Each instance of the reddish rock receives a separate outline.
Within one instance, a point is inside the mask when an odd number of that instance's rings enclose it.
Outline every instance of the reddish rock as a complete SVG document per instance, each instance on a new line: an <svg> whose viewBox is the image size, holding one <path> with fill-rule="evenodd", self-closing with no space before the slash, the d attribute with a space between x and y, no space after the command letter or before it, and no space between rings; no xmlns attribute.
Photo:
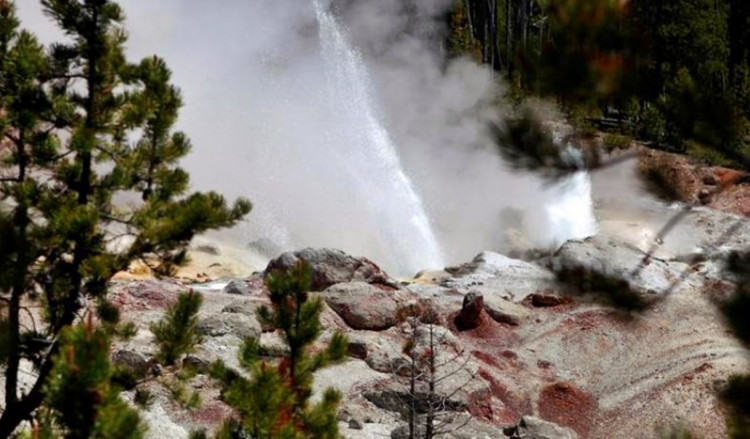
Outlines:
<svg viewBox="0 0 750 439"><path fill-rule="evenodd" d="M548 308L571 304L574 301L568 297L563 297L555 295L542 293L536 293L530 295L524 300L524 304L531 306L535 308Z"/></svg>
<svg viewBox="0 0 750 439"><path fill-rule="evenodd" d="M594 423L597 409L597 403L594 397L570 383L560 382L545 387L541 392L538 403L538 411L541 418L573 429L583 438L587 437L590 430Z"/></svg>
<svg viewBox="0 0 750 439"><path fill-rule="evenodd" d="M463 331L477 328L481 322L480 318L484 307L484 299L481 293L474 292L470 292L464 296L462 308L458 315L456 316L455 321L456 328Z"/></svg>

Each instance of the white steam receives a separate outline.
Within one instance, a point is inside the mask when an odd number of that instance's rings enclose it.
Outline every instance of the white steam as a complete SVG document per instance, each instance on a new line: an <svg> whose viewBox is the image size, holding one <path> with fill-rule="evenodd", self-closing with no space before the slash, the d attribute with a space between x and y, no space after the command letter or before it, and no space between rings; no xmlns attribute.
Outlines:
<svg viewBox="0 0 750 439"><path fill-rule="evenodd" d="M331 88L332 72L321 52L320 31L312 0L224 0L210 3L202 0L120 0L128 16L129 54L135 59L155 53L165 58L174 71L174 80L183 90L186 103L179 126L190 135L196 148L185 162L198 189L216 189L229 197L246 196L256 205L247 222L230 236L239 246L253 243L269 253L306 246L338 247L352 254L367 256L398 274L410 274L417 267L426 268L439 262L425 250L425 238L393 218L415 218L417 224L422 222L411 201L374 178L382 167L373 161L369 167L364 144L375 126L383 127L384 144L396 145L407 183L411 179L427 213L447 263L460 262L485 249L503 249L506 243L508 207L525 212L520 224L535 225L526 231L531 245L548 246L582 234L581 212L591 210L585 175L575 188L576 209L550 206L549 199L561 200L535 177L512 174L504 166L487 137L486 125L498 117L497 100L503 90L487 69L464 59L446 62L441 45L443 14L453 0L337 0L330 5L347 41L362 53L361 69L370 69L373 102L331 104L331 92L357 78L343 77ZM23 24L40 35L46 43L58 37L35 2L18 1ZM372 109L375 125L368 126L356 113L366 106Z"/></svg>

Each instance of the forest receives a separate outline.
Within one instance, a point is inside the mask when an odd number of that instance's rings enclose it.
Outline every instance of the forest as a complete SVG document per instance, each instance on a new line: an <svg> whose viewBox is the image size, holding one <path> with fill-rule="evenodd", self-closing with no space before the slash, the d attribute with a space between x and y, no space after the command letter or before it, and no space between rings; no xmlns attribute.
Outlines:
<svg viewBox="0 0 750 439"><path fill-rule="evenodd" d="M510 83L511 93L520 97L532 95L552 97L560 104L583 131L601 128L651 143L656 147L692 154L711 162L745 166L750 138L750 4L741 0L669 0L657 2L642 0L613 0L590 2L571 0L489 0L467 0L457 4L449 19L452 31L447 46L448 53L472 58L488 64Z"/></svg>

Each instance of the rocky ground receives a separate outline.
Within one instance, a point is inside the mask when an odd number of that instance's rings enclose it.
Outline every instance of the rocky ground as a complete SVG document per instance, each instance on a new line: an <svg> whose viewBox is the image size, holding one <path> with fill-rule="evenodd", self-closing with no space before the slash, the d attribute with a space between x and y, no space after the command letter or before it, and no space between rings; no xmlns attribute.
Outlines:
<svg viewBox="0 0 750 439"><path fill-rule="evenodd" d="M346 332L350 341L349 359L316 374L316 398L327 387L336 387L344 396L340 412L340 429L345 438L404 438L403 408L408 397L403 346L409 339L424 342L429 322L436 333L439 383L436 392L446 410L438 419L450 438L660 438L665 428L686 427L702 438L726 438L725 411L716 395L731 375L750 371L749 355L722 322L717 306L734 288L721 271L722 258L732 250L750 248L747 187L734 171L697 166L681 158L646 151L641 163L670 163L664 168L674 176L684 200L698 205L664 236L659 233L665 222L685 209L632 196L627 188L606 186L610 182L630 181L632 166L595 176L600 235L584 241L567 243L553 254L518 252L523 261L487 251L472 261L443 271L421 273L413 279L396 281L371 261L332 250L307 250L282 255L269 264L270 268L286 266L305 258L314 268L314 292L325 300L323 344L336 329ZM238 369L237 352L244 338L258 338L270 356L282 356L285 348L278 334L258 324L254 310L268 302L262 271L253 272L260 262L239 250L202 240L192 246L192 264L172 279L155 280L140 266L118 275L112 284L112 299L121 307L123 319L135 323L138 332L131 340L115 345L112 360L141 378L135 388L122 394L128 402L149 393L151 401L143 412L151 438L186 438L191 430L203 428L213 431L232 412L222 401L218 385L207 376L207 365L218 358ZM164 309L190 288L205 296L199 324L204 341L183 362L199 372L179 380L175 369L158 367L153 359L156 349L149 325L162 317ZM416 308L424 317L424 324L405 317ZM611 198L614 192L629 200L623 203ZM709 198L700 195L707 190L716 192ZM739 182L723 190L726 181ZM33 374L28 366L21 377ZM604 277L618 282L602 284Z"/></svg>
<svg viewBox="0 0 750 439"><path fill-rule="evenodd" d="M731 375L750 371L747 353L723 324L715 305L733 289L720 273L721 256L733 249L750 247L750 222L738 216L701 207L690 214L644 265L643 258L650 242L637 233L610 233L622 227L604 227L601 235L582 242L569 242L553 255L526 262L487 251L469 263L437 272L426 272L409 281L395 281L367 259L353 257L334 250L306 250L272 260L270 267L286 266L301 258L310 262L314 270L314 289L325 301L323 342L337 329L346 332L351 342L348 361L320 372L315 381L317 392L333 386L344 394L340 415L342 435L352 438L404 437L403 409L408 383L402 372L408 360L402 353L406 340L423 338L426 326L404 317L404 309L419 309L435 325L442 376L437 392L447 410L441 417L453 438L657 438L661 430L679 426L689 428L702 438L726 437L724 410L715 394ZM217 358L237 367L236 353L244 337L257 337L272 355L282 355L284 347L276 333L260 328L253 311L268 300L261 273L244 276L223 272L225 278L205 283L206 278L158 281L124 276L113 284L113 294L126 320L134 321L139 329L135 338L115 348L115 361L140 369L146 377L138 386L155 396L146 414L152 438L183 437L193 428L215 428L229 413L215 384L203 373L189 379L185 392L200 394L200 404L189 404L177 398L171 371L149 367L155 350L148 327L179 294L190 287L205 294L200 327L205 339L186 361L200 369ZM206 269L219 269L209 256L221 257L219 248L196 248ZM599 287L597 273L622 280L614 286ZM556 272L568 273L568 287L558 281ZM661 206L663 217L674 208ZM716 245L717 237L732 235ZM135 390L123 395L132 401Z"/></svg>

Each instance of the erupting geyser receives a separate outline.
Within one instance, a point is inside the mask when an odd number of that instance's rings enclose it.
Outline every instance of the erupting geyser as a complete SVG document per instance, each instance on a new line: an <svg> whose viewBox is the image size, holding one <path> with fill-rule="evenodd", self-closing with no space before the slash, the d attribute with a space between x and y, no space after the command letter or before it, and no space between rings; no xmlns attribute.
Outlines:
<svg viewBox="0 0 750 439"><path fill-rule="evenodd" d="M584 239L596 234L598 229L597 221L594 214L591 179L588 173L584 171L579 171L552 186L546 192L545 209L549 241L549 245L555 248L570 240Z"/></svg>
<svg viewBox="0 0 750 439"><path fill-rule="evenodd" d="M425 268L439 268L444 266L443 256L420 197L402 168L398 155L389 134L379 119L372 95L372 88L368 72L360 54L349 45L335 18L318 1L313 0L320 29L320 38L328 75L328 97L337 109L337 136L345 135L349 145L349 163L360 187L365 191L363 199L378 218L381 236L385 237L387 247L392 251L403 272L412 273Z"/></svg>

